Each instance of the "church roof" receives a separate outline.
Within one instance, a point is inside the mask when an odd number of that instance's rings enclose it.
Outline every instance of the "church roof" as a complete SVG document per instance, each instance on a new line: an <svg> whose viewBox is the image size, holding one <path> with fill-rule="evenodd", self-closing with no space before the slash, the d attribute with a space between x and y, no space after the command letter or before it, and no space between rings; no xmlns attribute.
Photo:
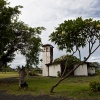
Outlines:
<svg viewBox="0 0 100 100"><path fill-rule="evenodd" d="M43 47L50 46L50 47L55 48L50 44L45 44L41 46Z"/></svg>

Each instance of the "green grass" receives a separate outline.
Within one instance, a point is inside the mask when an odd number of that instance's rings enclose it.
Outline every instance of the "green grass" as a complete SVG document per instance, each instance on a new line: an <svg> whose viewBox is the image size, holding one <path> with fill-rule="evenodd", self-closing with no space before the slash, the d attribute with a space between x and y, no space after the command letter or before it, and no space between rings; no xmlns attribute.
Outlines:
<svg viewBox="0 0 100 100"><path fill-rule="evenodd" d="M18 77L18 73L16 72L0 72L0 79L5 78L14 77Z"/></svg>
<svg viewBox="0 0 100 100"><path fill-rule="evenodd" d="M8 93L13 94L19 95L24 94L31 94L35 96L38 95L43 95L60 96L65 96L71 98L73 98L77 100L79 99L79 100L83 99L92 100L100 100L100 93L96 93L90 90L89 86L89 82L92 81L99 80L99 76L83 77L70 77L65 80L56 88L55 87L54 93L50 94L50 92L49 92L51 87L59 80L59 78L47 77L43 77L39 76L35 77L27 77L27 79L26 79L29 86L29 88L23 89L20 90L18 87L18 83L19 79L18 78L18 74L16 73L0 73L0 90L6 90ZM14 78L9 78L12 77ZM7 79L8 77L8 81Z"/></svg>

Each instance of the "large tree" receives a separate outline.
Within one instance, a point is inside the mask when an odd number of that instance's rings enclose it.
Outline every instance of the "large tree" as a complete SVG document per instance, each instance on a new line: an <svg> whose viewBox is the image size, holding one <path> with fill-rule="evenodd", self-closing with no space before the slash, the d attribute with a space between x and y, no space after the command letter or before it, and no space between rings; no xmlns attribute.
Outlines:
<svg viewBox="0 0 100 100"><path fill-rule="evenodd" d="M91 19L84 19L84 20L80 17L73 20L66 20L57 27L53 33L51 33L50 38L51 41L58 45L58 48L61 50L66 49L66 52L72 53L70 54L73 55L77 52L78 52L80 60L81 60L81 49L86 49L86 47L88 47L88 51L87 51L88 53L84 60L78 64L75 68L73 68L70 72L66 73L65 77L61 78L51 89L50 91L53 92L54 88L60 84L62 80L63 81L65 79L75 70L82 64L87 61L90 56L100 47L100 21L98 20L94 20L90 18Z"/></svg>
<svg viewBox="0 0 100 100"><path fill-rule="evenodd" d="M23 22L18 20L19 15L20 13L19 8L22 8L22 6L20 6L10 7L6 0L0 0L0 66L1 68L4 64L13 60L15 55L14 53L17 51L21 52L21 54L22 54L27 58L28 64L37 64L39 60L38 60L41 43L41 40L40 35L42 31L43 29L44 31L44 27L38 27L34 28L30 27Z"/></svg>

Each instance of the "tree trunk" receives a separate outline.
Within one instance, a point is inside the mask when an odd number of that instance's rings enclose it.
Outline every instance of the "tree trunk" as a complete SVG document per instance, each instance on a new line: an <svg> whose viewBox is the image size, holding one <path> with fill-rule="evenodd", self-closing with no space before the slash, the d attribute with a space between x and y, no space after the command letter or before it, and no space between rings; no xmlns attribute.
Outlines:
<svg viewBox="0 0 100 100"><path fill-rule="evenodd" d="M87 59L85 60L84 61L80 63L67 74L66 73L65 77L61 78L55 85L51 87L50 93L53 93L54 89L55 88L65 79L73 72L81 65L85 62L87 61Z"/></svg>

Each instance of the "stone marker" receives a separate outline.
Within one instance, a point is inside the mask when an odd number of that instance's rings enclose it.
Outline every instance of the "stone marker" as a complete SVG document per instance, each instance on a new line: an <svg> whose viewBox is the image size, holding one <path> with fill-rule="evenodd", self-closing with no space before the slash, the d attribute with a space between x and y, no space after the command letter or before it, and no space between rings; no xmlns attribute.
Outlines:
<svg viewBox="0 0 100 100"><path fill-rule="evenodd" d="M19 87L21 88L28 87L28 84L27 84L25 79L27 74L25 70L25 67L23 65L21 69L19 72Z"/></svg>

